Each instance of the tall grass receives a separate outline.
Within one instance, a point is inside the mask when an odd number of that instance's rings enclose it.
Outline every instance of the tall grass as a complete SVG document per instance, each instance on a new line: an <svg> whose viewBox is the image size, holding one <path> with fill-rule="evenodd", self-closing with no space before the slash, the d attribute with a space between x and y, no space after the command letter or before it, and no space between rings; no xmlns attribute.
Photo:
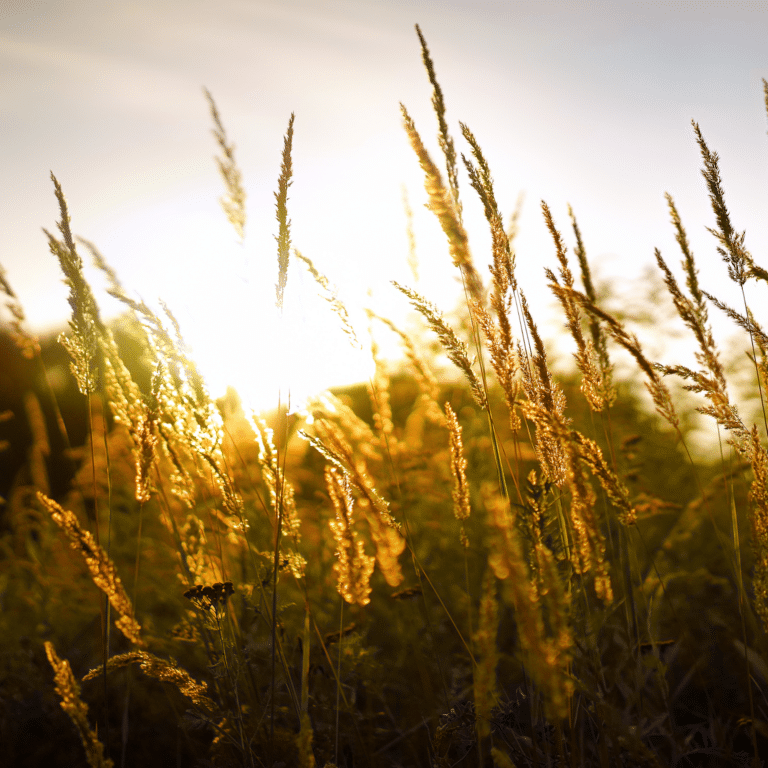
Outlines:
<svg viewBox="0 0 768 768"><path fill-rule="evenodd" d="M553 240L556 267L545 272L574 343L574 374L555 377L535 317L515 273L515 219L505 226L487 157L468 125L459 125L468 153L457 152L432 57L417 26L438 124L439 163L402 105L403 125L424 175L425 191L466 291L457 321L407 285L394 284L426 322L414 337L369 308L370 323L402 340L405 362L393 372L371 344L376 372L367 385L317 396L300 417L281 402L269 418L244 412L234 394L214 403L189 354L170 308L159 314L130 296L94 246L73 236L63 188L54 176L59 236L45 232L70 289L71 329L62 336L91 426L67 495L51 499L45 467L64 458L51 452L37 407L29 470L18 477L4 506L0 577L4 751L12 764L283 766L586 766L761 765L768 748L768 423L750 424L731 393L708 316L712 305L744 331L760 403L768 377L768 338L743 289L749 280L768 281L730 219L716 154L693 123L715 219L716 248L745 301L737 310L705 292L673 197L666 196L682 259L685 290L658 249L655 257L676 310L692 335L697 369L650 360L631 329L599 304L577 218L569 206L580 288L551 207L542 200L543 221ZM141 349L142 389L84 277L78 241L90 251L126 310L126 323ZM245 237L245 191L231 145L212 95L206 91L225 189L222 206L238 237ZM279 307L289 289L293 114L285 138L276 194ZM720 441L718 462L694 462L669 376L681 378ZM489 276L475 264L464 222L459 159L491 229ZM308 268L351 341L360 344L341 298L307 257L294 250L294 264ZM40 357L42 347L24 328L24 313L6 277L1 278L21 353ZM630 353L656 411L645 411L633 380L617 381L611 357L617 347ZM434 336L461 378L437 378ZM43 738L26 740L31 709Z"/></svg>

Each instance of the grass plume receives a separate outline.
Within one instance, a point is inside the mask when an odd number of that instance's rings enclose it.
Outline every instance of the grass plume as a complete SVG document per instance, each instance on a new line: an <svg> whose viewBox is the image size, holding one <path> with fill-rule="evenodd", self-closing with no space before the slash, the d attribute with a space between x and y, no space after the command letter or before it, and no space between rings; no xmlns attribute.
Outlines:
<svg viewBox="0 0 768 768"><path fill-rule="evenodd" d="M219 199L224 212L239 238L242 242L245 235L246 213L245 208L246 194L242 181L242 175L235 159L234 152L235 146L229 141L213 97L207 88L203 90L207 100L214 125L212 132L223 156L215 159L226 190L226 195Z"/></svg>
<svg viewBox="0 0 768 768"><path fill-rule="evenodd" d="M56 691L61 700L60 705L69 716L79 733L90 768L112 768L113 764L112 760L104 756L104 749L96 733L90 726L88 719L88 707L81 699L79 686L72 672L69 662L59 658L52 643L46 641L45 650L50 664L54 671Z"/></svg>
<svg viewBox="0 0 768 768"><path fill-rule="evenodd" d="M276 237L278 245L278 282L276 286L277 306L282 309L287 278L290 250L290 222L287 211L288 190L292 183L292 159L291 155L293 139L294 114L292 112L284 140L282 156L281 171L278 181L278 190L275 194L276 204L276 217L280 228Z"/></svg>

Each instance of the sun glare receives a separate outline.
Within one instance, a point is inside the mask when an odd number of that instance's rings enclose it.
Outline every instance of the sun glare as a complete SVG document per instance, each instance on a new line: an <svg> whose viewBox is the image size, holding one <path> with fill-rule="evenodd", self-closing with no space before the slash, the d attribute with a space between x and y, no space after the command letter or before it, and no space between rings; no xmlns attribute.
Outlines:
<svg viewBox="0 0 768 768"><path fill-rule="evenodd" d="M216 304L215 323L203 317L191 319L184 333L195 361L204 377L213 397L221 396L230 386L236 390L246 410L263 411L286 405L293 411L302 407L308 398L328 388L366 380L370 377L372 364L369 352L352 348L338 326L333 328L333 317L311 321L302 312L301 299L287 300L282 312L275 306L273 289L272 295L255 300L248 298L245 292L226 306ZM304 303L314 303L318 296L302 296Z"/></svg>
<svg viewBox="0 0 768 768"><path fill-rule="evenodd" d="M275 286L277 271L276 258L261 260L255 265L243 256L239 246L233 245L229 251L219 248L215 266L205 256L205 274L176 285L165 300L177 318L189 353L204 378L212 398L221 397L230 386L236 390L246 410L264 411L287 405L293 410L302 408L307 398L328 388L367 380L373 371L369 348L365 341L365 316L356 308L350 308L362 348L354 348L343 331L338 317L334 314L323 290L292 254L283 310L276 306Z"/></svg>

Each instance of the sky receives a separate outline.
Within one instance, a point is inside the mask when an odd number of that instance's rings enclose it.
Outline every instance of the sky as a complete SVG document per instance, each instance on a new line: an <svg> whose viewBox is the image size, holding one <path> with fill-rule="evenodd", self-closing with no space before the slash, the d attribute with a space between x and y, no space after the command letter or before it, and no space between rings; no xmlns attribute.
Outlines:
<svg viewBox="0 0 768 768"><path fill-rule="evenodd" d="M0 262L37 332L63 326L68 317L67 291L42 229L55 232L58 210L49 173L54 172L67 196L73 232L95 243L133 296L170 305L215 396L232 382L249 401L264 403L286 384L295 396L370 376L370 355L352 348L308 273L292 260L282 317L275 309L277 270L275 201L284 135L294 113L293 178L288 204L292 242L335 286L366 349L368 334L367 306L407 327L416 327L406 301L391 285L392 279L412 286L448 313L457 304L459 285L438 223L425 207L423 177L403 130L399 103L405 104L434 159L440 161L431 91L413 24L419 24L430 48L458 151L467 152L458 121L470 126L491 165L500 207L508 216L524 194L515 249L520 283L548 336L562 334L543 271L556 266L555 251L540 211L545 200L569 248L574 244L566 206L573 206L597 280L610 283L615 307L647 296L656 301L664 338L669 315L649 276L656 247L679 274L680 258L663 193L672 194L699 262L703 287L731 300L726 272L706 227L714 227L691 120L696 119L711 150L718 152L728 208L756 261L766 266L768 129L761 77L768 79L768 2L586 2L302 0L121 0L0 0ZM246 237L240 244L217 202L224 191L214 160L217 150L203 87L212 92L242 173L247 196ZM489 238L479 203L463 174L460 184L472 254L481 272L490 259ZM403 188L411 205L419 267L417 280L409 268ZM116 315L122 307L104 294L104 278L86 263L104 314Z"/></svg>

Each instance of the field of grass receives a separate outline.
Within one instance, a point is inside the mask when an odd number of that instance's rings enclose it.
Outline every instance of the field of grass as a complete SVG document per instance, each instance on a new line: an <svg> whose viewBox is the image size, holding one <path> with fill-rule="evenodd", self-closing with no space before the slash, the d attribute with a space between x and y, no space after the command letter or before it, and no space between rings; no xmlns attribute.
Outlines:
<svg viewBox="0 0 768 768"><path fill-rule="evenodd" d="M10 766L399 766L441 768L456 766L761 766L768 749L768 428L764 409L754 425L736 403L731 371L721 361L708 313L725 313L741 331L751 383L747 400L763 402L768 376L768 337L742 290L749 281L768 281L730 221L716 155L694 122L723 270L746 298L736 309L700 288L696 263L672 197L666 199L682 257L681 276L657 250L656 262L695 351L696 368L649 361L630 327L600 306L575 214L571 212L574 260L546 203L540 204L558 268L545 273L569 329L576 363L572 375L556 377L515 269L514 227L504 223L480 140L462 123L463 155L454 143L433 61L417 27L438 126L440 161L430 154L404 106L403 122L467 300L451 317L407 285L394 284L424 320L421 332L410 336L370 308L370 322L403 342L403 363L396 371L372 349L377 371L368 384L320 395L299 415L279 406L268 418L244 412L235 393L214 402L188 353L170 307L161 316L133 298L93 245L73 236L63 188L51 175L60 212L57 232L45 232L70 290L71 328L61 336L79 392L77 407L88 425L85 442L75 439L44 375L47 353L25 328L24 312L5 275L1 282L19 355L41 371L20 412L7 412L0 425L28 421L30 447L0 510L0 759ZM309 269L352 342L359 343L343 304L311 262L292 248L289 213L294 116L290 117L275 196L277 219L276 303L281 308L292 258ZM245 227L245 191L230 141L211 95L206 92L220 154L224 212L241 238ZM461 211L477 194L493 238L490 273L475 267ZM82 270L84 252L93 257L127 311L120 324L105 324ZM720 446L711 462L693 461L687 438L695 412L705 417ZM635 370L620 381L611 362L617 353L630 356ZM690 391L684 398L669 385L677 379ZM437 375L449 360L459 376ZM460 165L470 184L459 191ZM655 408L646 408L641 380Z"/></svg>

